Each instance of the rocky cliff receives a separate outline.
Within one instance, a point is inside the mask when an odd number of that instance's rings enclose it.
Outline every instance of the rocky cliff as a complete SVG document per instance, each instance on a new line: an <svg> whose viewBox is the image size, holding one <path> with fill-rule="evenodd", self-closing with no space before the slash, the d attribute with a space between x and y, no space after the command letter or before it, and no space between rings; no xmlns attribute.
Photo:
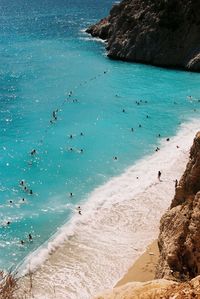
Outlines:
<svg viewBox="0 0 200 299"><path fill-rule="evenodd" d="M196 136L192 147L190 151L190 158L185 171L176 189L175 197L172 202L171 207L164 215L161 220L160 233L159 238L160 260L157 273L157 277L161 278L164 277L170 279L186 280L194 277L200 274L200 131Z"/></svg>
<svg viewBox="0 0 200 299"><path fill-rule="evenodd" d="M114 289L112 292L110 291L105 292L101 295L94 298L97 299L200 299L200 276L199 276L187 283L176 283L172 281L164 280L164 279L141 283L137 282L129 283L123 286Z"/></svg>
<svg viewBox="0 0 200 299"><path fill-rule="evenodd" d="M195 138L190 151L190 157L186 169L175 190L175 195L170 208L164 215L161 220L160 231L158 242L160 251L160 259L158 264L156 278L161 278L148 282L142 283L136 282L130 283L114 289L96 297L95 299L176 299L191 299L193 298L200 299L200 132L198 132Z"/></svg>
<svg viewBox="0 0 200 299"><path fill-rule="evenodd" d="M107 40L107 45L108 55L110 58L136 62L140 62L160 66L184 68L188 70L196 71L200 71L200 0L124 0L119 4L114 5L110 12L109 16L103 19L98 23L87 29L87 32L96 37Z"/></svg>

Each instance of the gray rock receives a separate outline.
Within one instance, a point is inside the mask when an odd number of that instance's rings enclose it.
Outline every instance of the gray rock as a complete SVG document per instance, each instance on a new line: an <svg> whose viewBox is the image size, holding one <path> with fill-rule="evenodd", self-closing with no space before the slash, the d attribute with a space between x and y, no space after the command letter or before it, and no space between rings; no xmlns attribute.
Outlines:
<svg viewBox="0 0 200 299"><path fill-rule="evenodd" d="M98 23L85 30L93 36L107 40L107 45L108 57L127 61L138 62L161 66L177 68L183 68L192 71L200 71L200 0L123 0L120 4L114 5L110 12L109 16L103 19Z"/></svg>

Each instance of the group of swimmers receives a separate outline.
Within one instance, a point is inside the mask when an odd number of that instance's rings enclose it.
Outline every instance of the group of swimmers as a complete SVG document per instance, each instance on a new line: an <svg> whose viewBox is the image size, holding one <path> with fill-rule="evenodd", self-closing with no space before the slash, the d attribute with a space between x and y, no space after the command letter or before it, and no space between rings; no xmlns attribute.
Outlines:
<svg viewBox="0 0 200 299"><path fill-rule="evenodd" d="M33 194L33 191L26 186L25 181L21 180L23 181L20 181L20 185L23 189L23 190L31 195ZM58 117L57 115L59 110L57 109L52 112L52 118L49 123L53 123L57 121ZM139 105L143 103L149 103L146 101L141 100L139 101L135 101L136 105ZM36 149L34 149L30 152L31 156L33 156L37 154L37 153ZM70 91L67 98L72 99L72 95L73 93L74 92ZM160 182L161 180L161 171L158 171L158 178ZM77 209L79 214L82 215L82 212L80 206ZM30 233L28 237L30 242L31 240L32 242L32 236ZM71 133L69 137L71 139L73 139L73 135ZM118 157L116 156L113 157L114 160L118 160ZM69 151L74 151L74 149L73 148L69 148ZM83 153L83 149L80 149L79 153ZM25 243L22 239L21 242L22 246ZM79 101L77 99L73 99L74 103L75 102ZM121 112L126 113L126 111L124 108ZM159 151L160 149L158 146L155 151ZM73 195L72 191L71 193L70 191L70 197L74 196ZM175 184L176 187L178 183L178 182L176 179ZM140 128L143 126L140 124L137 126ZM134 128L131 128L131 131L134 132ZM10 221L9 222L8 220L7 225L10 225ZM83 134L81 131L80 136L83 136ZM167 138L166 141L168 141L171 139ZM149 118L148 114L147 116L146 114L146 118ZM161 137L160 133L157 137ZM104 71L104 75L106 72L107 71ZM24 201L24 198L21 200ZM119 97L118 95L115 96ZM9 202L12 203L12 201ZM137 178L138 180L138 177Z"/></svg>
<svg viewBox="0 0 200 299"><path fill-rule="evenodd" d="M33 195L33 193L32 189L29 189L26 185L25 181L23 180L21 180L19 184L20 184L20 185L23 189L24 191L31 195Z"/></svg>
<svg viewBox="0 0 200 299"><path fill-rule="evenodd" d="M29 232L28 236L28 240L29 242L33 242L33 238L31 234ZM23 245L25 244L25 241L24 240L20 240L20 244Z"/></svg>

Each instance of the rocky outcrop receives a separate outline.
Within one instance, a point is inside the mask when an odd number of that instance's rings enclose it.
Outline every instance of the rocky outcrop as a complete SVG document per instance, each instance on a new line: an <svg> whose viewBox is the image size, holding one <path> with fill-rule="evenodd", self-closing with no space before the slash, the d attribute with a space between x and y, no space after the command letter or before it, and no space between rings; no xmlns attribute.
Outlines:
<svg viewBox="0 0 200 299"><path fill-rule="evenodd" d="M187 283L176 283L172 281L163 280L156 280L148 282L140 283L133 282L114 289L111 291L106 292L94 298L97 299L200 299L200 276Z"/></svg>
<svg viewBox="0 0 200 299"><path fill-rule="evenodd" d="M136 62L140 62L160 66L184 68L193 71L200 71L200 1L196 0L124 0L119 4L114 5L110 12L109 16L87 29L87 32L94 36L107 40L107 45L108 55L110 58Z"/></svg>
<svg viewBox="0 0 200 299"><path fill-rule="evenodd" d="M161 220L160 233L158 242L160 251L160 259L156 277L160 278L164 277L168 279L186 280L194 277L200 274L200 131L196 136L190 152L190 158L185 171L176 189L175 197L172 202L170 210L165 213Z"/></svg>

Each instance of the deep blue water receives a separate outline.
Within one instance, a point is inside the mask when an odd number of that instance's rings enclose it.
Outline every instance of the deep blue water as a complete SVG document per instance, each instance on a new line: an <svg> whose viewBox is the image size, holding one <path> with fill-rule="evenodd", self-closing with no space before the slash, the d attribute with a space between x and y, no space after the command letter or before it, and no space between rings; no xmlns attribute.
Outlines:
<svg viewBox="0 0 200 299"><path fill-rule="evenodd" d="M153 152L158 143L158 134L167 137L175 134L179 124L193 117L198 117L200 93L199 74L173 70L169 70L142 65L109 60L106 56L104 44L91 39L81 30L109 13L109 9L114 1L106 0L69 1L65 0L27 1L23 0L1 1L0 6L0 218L0 268L11 268L21 262L25 256L44 242L64 223L73 215L76 205L82 200L87 199L88 194L96 187L104 183L111 177L121 173L127 167L146 154ZM24 179L28 188L33 190L33 195L27 194L19 184ZM52 111L58 109L57 120L51 123ZM36 155L30 156L31 149L36 149ZM28 241L29 232L33 237L33 242ZM21 245L19 240L25 240L25 245ZM187 97L191 95L192 101ZM116 156L117 160L112 159Z"/></svg>

